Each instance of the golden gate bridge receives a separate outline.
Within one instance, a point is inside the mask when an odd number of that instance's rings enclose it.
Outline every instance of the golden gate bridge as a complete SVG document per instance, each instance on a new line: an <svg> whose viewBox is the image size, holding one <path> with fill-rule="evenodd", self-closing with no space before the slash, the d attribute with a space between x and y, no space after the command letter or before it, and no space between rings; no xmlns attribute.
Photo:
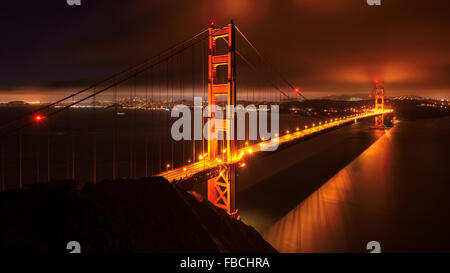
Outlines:
<svg viewBox="0 0 450 273"><path fill-rule="evenodd" d="M107 179L130 179L139 177L162 176L173 183L191 179L208 180L208 200L236 217L235 195L237 182L237 171L273 142L261 136L250 140L248 127L250 120L246 117L245 139L210 139L206 138L176 141L170 136L170 126L174 121L169 112L177 105L183 104L195 109L194 97L201 97L202 110L212 105L210 116L201 119L202 126L211 126L210 131L234 132L235 113L220 119L216 116L215 106L262 104L267 105L279 105L288 101L306 101L300 89L291 83L270 64L236 25L232 22L224 26L217 27L213 23L205 30L147 60L51 103L1 124L1 180L2 190L15 187L22 188L25 184L66 180L89 181L93 183ZM364 118L375 117L375 126L382 128L385 115L393 112L384 108L384 85L377 81L375 88L375 108L360 110L341 116L311 117L312 123L291 115L280 121L281 131L274 138L281 145L345 125Z"/></svg>

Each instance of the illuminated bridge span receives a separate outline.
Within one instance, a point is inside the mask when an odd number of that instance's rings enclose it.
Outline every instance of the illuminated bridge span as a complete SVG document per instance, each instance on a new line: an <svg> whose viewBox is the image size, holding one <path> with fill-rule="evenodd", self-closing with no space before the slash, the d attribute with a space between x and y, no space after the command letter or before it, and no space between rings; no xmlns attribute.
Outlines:
<svg viewBox="0 0 450 273"><path fill-rule="evenodd" d="M236 215L235 200L236 173L240 167L244 167L251 154L256 153L276 143L280 145L364 118L375 117L375 126L384 128L384 115L393 111L384 108L384 87L382 83L375 84L375 108L351 107L342 111L328 109L319 113L310 107L302 107L306 100L299 88L292 84L269 63L243 33L232 23L219 27L213 25L194 36L143 62L51 103L31 109L17 109L16 116L0 125L1 143L1 189L22 188L25 184L69 180L96 182L107 179L125 179L154 176L162 176L173 182L192 179L208 180L208 199L217 206L226 210L232 215ZM249 114L246 114L245 139L239 140L235 137L225 140L206 138L202 135L199 139L175 141L171 135L171 127L175 120L170 111L178 105L186 105L192 110L209 110L209 114L198 120L202 128L208 128L207 136L217 132L232 133L231 126L235 126L236 112L219 118L217 107L259 105L276 106L280 109L279 121L280 135L270 140L260 137L250 137ZM201 98L201 106L194 103L195 98ZM192 120L197 120L194 114Z"/></svg>
<svg viewBox="0 0 450 273"><path fill-rule="evenodd" d="M245 167L245 157L261 152L261 147L273 145L271 141L276 141L280 145L288 142L292 142L323 131L339 127L346 124L351 123L360 119L372 117L378 117L382 114L388 114L393 113L393 109L387 109L382 112L376 111L369 111L360 114L356 114L342 118L338 118L327 120L318 123L309 128L306 125L304 129L298 127L292 132L288 131L274 140L259 141L259 143L251 145L246 145L246 147L238 149L231 159L231 162L228 161L226 156L218 157L215 159L203 159L208 158L206 154L201 156L199 161L188 165L162 172L159 176L162 176L171 182L186 179L198 173L219 167L220 165L234 164L238 163L241 167Z"/></svg>

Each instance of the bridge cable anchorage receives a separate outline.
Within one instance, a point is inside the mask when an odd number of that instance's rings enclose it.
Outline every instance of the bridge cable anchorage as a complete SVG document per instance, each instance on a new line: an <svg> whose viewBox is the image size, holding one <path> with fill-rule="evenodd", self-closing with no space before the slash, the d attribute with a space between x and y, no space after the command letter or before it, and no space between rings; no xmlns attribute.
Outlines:
<svg viewBox="0 0 450 273"><path fill-rule="evenodd" d="M242 31L236 26L236 29L241 35L244 39L257 54L261 59L263 61L270 67L271 67L274 72L289 86L293 89L291 90L298 90L298 89L280 73L275 67L275 66L270 63L259 51L250 41ZM305 100L307 100L305 96L299 92L296 92Z"/></svg>

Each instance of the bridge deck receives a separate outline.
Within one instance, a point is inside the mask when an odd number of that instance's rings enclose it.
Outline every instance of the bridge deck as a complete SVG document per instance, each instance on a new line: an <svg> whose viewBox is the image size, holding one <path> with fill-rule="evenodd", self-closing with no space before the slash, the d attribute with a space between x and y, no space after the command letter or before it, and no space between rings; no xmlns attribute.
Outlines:
<svg viewBox="0 0 450 273"><path fill-rule="evenodd" d="M373 117L383 114L388 114L394 112L390 108L383 111L385 112L377 111L372 111L344 118L337 119L332 122L327 123L286 134L273 140L262 141L256 144L247 146L238 150L236 155L233 158L226 162L219 159L212 160L208 159L204 159L194 163L160 173L156 176L161 176L172 182L178 180L187 178L195 174L215 168L222 164L233 164L245 159L245 156L262 151L262 147L267 147L278 142L278 145L296 140L328 129L335 128L358 119Z"/></svg>

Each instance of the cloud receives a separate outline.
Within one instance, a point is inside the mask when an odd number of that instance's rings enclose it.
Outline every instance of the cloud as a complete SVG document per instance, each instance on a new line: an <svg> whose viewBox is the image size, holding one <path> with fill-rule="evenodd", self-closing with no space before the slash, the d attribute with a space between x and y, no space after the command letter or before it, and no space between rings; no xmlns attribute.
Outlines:
<svg viewBox="0 0 450 273"><path fill-rule="evenodd" d="M380 7L369 7L364 0L303 0L281 1L259 0L202 0L188 1L162 0L108 1L90 1L76 9L51 1L29 6L17 6L13 9L3 18L8 29L2 55L0 87L47 86L57 82L59 87L101 78L137 63L202 30L213 20L219 25L226 24L232 18L265 56L285 75L305 91L316 91L340 93L370 91L374 76L385 80L387 89L392 94L403 92L436 94L436 90L450 90L450 20L448 16L450 1L383 1Z"/></svg>

